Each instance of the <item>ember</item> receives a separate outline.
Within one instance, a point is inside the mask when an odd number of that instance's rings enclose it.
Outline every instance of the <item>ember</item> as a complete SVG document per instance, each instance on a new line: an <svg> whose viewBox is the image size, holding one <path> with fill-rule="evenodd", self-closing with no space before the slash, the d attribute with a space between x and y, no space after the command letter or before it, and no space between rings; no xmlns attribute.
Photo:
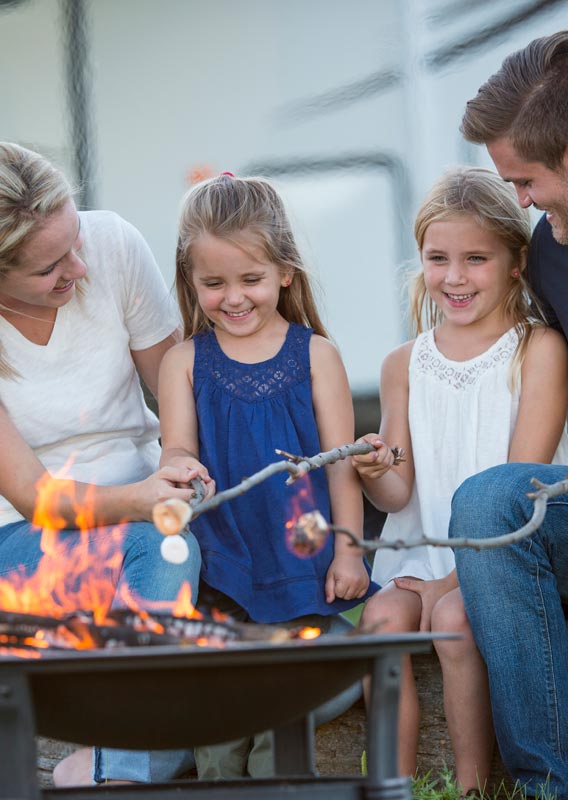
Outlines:
<svg viewBox="0 0 568 800"><path fill-rule="evenodd" d="M49 617L0 611L0 654L15 655L19 652L26 657L32 652L48 648L62 650L110 649L122 647L142 647L164 645L223 647L236 642L286 642L296 639L313 639L320 635L319 628L298 628L288 629L273 625L262 625L236 622L230 618L215 612L205 616L199 614L189 618L160 613L152 614L125 609L110 611L103 624L96 623L93 614L85 611L67 614L62 617Z"/></svg>

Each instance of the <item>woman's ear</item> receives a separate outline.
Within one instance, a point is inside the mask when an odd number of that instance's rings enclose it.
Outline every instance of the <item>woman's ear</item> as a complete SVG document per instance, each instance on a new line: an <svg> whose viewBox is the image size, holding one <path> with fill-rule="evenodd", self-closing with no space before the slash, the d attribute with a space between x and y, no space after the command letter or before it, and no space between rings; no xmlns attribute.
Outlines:
<svg viewBox="0 0 568 800"><path fill-rule="evenodd" d="M291 285L293 278L293 274L288 272L284 273L281 277L281 286L284 287L288 287Z"/></svg>

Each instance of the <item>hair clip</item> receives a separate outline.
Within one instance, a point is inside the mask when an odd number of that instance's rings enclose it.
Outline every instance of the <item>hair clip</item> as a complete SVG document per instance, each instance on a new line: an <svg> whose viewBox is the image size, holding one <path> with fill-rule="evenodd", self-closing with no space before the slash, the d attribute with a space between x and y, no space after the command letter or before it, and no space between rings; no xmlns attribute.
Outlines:
<svg viewBox="0 0 568 800"><path fill-rule="evenodd" d="M233 173L229 171L225 171L220 173L220 176L228 176L233 178L235 177L234 173Z"/></svg>

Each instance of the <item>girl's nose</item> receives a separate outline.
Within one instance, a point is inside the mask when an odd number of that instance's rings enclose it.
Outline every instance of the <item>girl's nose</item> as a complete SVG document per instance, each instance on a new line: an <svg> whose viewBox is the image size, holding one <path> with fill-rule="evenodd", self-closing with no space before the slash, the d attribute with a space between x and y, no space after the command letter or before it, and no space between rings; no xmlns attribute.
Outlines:
<svg viewBox="0 0 568 800"><path fill-rule="evenodd" d="M238 286L234 286L230 287L227 287L226 294L226 299L229 304L234 305L239 305L242 300L242 289Z"/></svg>
<svg viewBox="0 0 568 800"><path fill-rule="evenodd" d="M465 277L461 265L457 262L451 262L448 266L446 273L445 280L447 284L455 285L459 285L465 281Z"/></svg>

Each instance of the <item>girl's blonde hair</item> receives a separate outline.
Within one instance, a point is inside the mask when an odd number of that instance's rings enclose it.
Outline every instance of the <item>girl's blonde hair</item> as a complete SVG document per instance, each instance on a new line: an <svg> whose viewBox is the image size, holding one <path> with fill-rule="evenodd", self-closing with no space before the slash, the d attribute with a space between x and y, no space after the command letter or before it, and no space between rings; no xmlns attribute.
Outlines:
<svg viewBox="0 0 568 800"><path fill-rule="evenodd" d="M470 216L482 227L496 234L511 253L513 263L519 266L519 278L510 278L510 287L503 301L503 314L513 320L519 339L514 361L520 367L535 326L541 323L542 316L522 271L523 261L531 240L531 222L528 210L520 207L513 186L503 181L500 176L490 170L474 167L458 167L447 172L436 182L422 203L415 220L414 233L420 253L423 248L426 229L434 222L450 220L465 215ZM410 288L410 319L416 334L441 323L443 314L428 294L424 279L424 274L422 270L413 277Z"/></svg>
<svg viewBox="0 0 568 800"><path fill-rule="evenodd" d="M201 235L208 234L229 241L237 234L244 233L251 236L262 248L266 259L277 266L282 273L289 273L293 279L289 287L281 287L277 310L286 320L309 326L318 334L329 337L319 315L307 272L297 247L282 200L269 182L259 177L240 178L224 174L198 184L185 195L182 202L176 257L176 289L184 326L184 336L188 338L209 327L210 323L199 305L192 278L193 265L192 248Z"/></svg>
<svg viewBox="0 0 568 800"><path fill-rule="evenodd" d="M50 215L60 210L73 195L71 187L62 173L46 159L37 153L13 143L0 142L0 291L2 286L2 276L8 272L17 269L22 248L29 236L33 234L45 224ZM15 373L3 357L0 345L0 377L14 377Z"/></svg>

